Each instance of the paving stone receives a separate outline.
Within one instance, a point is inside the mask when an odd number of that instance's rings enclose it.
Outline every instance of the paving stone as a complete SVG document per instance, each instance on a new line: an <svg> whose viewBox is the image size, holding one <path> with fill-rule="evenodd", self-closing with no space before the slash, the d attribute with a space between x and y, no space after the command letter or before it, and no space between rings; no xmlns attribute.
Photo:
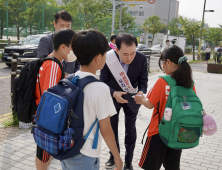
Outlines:
<svg viewBox="0 0 222 170"><path fill-rule="evenodd" d="M206 112L214 117L217 123L218 131L214 136L203 136L200 140L200 146L187 150L183 150L181 160L181 170L205 170L222 169L222 129L222 116L221 112L222 108L222 76L218 74L213 74L194 72L194 78L197 94L200 98ZM8 128L4 129L0 129L0 169L30 170L35 169L35 159L36 145L30 132L30 129L26 130L21 130L17 128ZM143 148L141 142L143 134L147 127L150 121L150 117L152 116L152 111L142 106L139 111L136 124L138 137L136 143L133 162L134 170L141 170L138 165ZM125 153L124 138L125 133L124 120L124 115L123 110L121 110L119 120L119 135L121 155L124 162ZM100 164L100 170L106 170L105 163L109 157L109 150L104 141L103 140ZM148 90L155 84L155 82L162 73L158 73L149 77ZM61 170L60 161L53 159L49 168L49 170ZM162 166L160 170L165 170ZM146 136L144 140L145 143Z"/></svg>

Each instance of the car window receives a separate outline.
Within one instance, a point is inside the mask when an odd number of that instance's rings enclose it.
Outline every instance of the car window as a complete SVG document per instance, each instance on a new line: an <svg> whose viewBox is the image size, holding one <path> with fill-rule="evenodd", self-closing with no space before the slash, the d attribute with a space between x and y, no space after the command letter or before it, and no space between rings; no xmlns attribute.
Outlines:
<svg viewBox="0 0 222 170"><path fill-rule="evenodd" d="M25 38L18 43L20 44L34 44L38 45L41 38L41 36L29 36Z"/></svg>

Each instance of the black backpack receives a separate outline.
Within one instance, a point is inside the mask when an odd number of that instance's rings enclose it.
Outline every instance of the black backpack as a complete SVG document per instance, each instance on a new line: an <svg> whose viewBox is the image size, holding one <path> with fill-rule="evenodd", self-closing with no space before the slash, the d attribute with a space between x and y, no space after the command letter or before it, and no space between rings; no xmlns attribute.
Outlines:
<svg viewBox="0 0 222 170"><path fill-rule="evenodd" d="M23 66L21 70L21 72L19 76L15 78L15 80L13 84L13 108L16 113L17 111L17 116L19 121L26 123L27 123L33 122L33 118L32 116L36 114L35 113L37 109L37 104L36 106L35 98L36 82L39 71L40 68L44 61L49 60L55 61L60 67L62 71L62 74L61 79L65 78L64 77L64 70L60 62L57 58L53 57L48 57L44 58L39 58L35 60L30 61ZM41 88L40 91L40 96L42 95L41 92ZM40 88L40 83L39 86Z"/></svg>

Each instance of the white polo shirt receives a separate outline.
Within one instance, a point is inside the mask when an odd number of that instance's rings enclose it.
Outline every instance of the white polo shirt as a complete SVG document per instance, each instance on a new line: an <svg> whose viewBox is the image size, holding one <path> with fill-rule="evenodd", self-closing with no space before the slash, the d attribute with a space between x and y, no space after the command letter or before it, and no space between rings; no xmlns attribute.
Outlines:
<svg viewBox="0 0 222 170"><path fill-rule="evenodd" d="M87 85L86 85L84 89L83 88L84 96L84 104L83 108L84 120L84 128L83 135L85 136L96 119L97 118L99 119L97 120L102 120L110 116L110 117L116 114L116 110L112 99L111 96L109 87L104 83L102 82L93 82ZM91 133L80 151L82 154L90 157L94 157L96 158L100 157L102 141L102 136L100 132L99 133L99 137L97 149L92 149L92 147L97 125L93 128L93 129ZM75 75L79 75L80 79L85 77L88 76L95 76L94 74L87 72L78 71Z"/></svg>

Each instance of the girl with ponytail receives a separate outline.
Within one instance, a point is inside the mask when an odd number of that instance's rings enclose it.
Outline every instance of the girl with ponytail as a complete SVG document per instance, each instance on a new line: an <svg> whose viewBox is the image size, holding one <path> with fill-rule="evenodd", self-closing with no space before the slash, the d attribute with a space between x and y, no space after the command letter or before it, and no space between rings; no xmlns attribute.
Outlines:
<svg viewBox="0 0 222 170"><path fill-rule="evenodd" d="M167 83L163 78L159 78L155 84L151 89L145 99L144 95L139 96L135 96L135 100L137 104L141 104L150 109L153 109L153 113L150 124L148 130L147 138L141 158L139 164L140 167L146 170L159 170L163 163L163 165L166 170L180 170L180 159L182 150L177 150L167 147L159 137L159 132L158 125L164 114L165 107L170 91L170 87ZM195 91L192 78L192 71L190 66L187 62L187 58L184 54L181 48L175 45L169 48L165 48L161 55L159 59L159 67L164 70L167 75L171 75L176 81L178 86L182 86L186 88L191 88Z"/></svg>

